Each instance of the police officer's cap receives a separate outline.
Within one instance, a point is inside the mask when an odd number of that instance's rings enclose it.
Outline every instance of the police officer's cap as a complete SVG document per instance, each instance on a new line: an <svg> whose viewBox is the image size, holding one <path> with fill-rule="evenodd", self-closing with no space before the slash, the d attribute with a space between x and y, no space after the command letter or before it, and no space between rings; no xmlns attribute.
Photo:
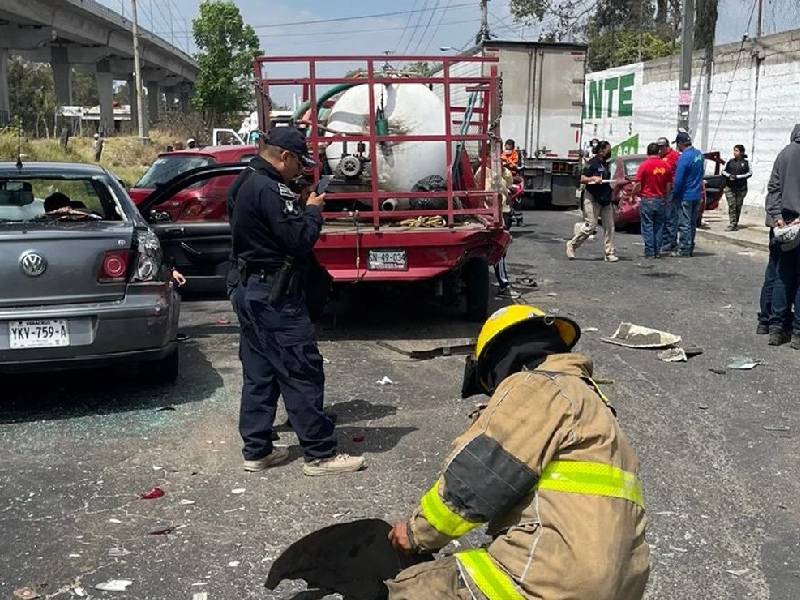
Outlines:
<svg viewBox="0 0 800 600"><path fill-rule="evenodd" d="M297 155L300 159L304 167L311 168L315 167L317 163L310 157L306 141L306 137L301 131L294 127L288 126L276 126L269 130L264 138L265 143L291 152Z"/></svg>
<svg viewBox="0 0 800 600"><path fill-rule="evenodd" d="M677 133L674 143L683 144L691 144L691 136L686 132L681 131Z"/></svg>

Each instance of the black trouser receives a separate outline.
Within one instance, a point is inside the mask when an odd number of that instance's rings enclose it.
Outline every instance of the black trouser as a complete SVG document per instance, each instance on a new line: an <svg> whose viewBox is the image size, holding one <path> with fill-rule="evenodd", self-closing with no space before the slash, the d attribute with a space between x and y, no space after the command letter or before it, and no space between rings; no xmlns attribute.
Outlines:
<svg viewBox="0 0 800 600"><path fill-rule="evenodd" d="M291 425L297 434L307 461L332 456L336 450L336 440L333 420L323 411L324 387L323 359L317 348L314 331L304 299L299 295L287 295L272 304L269 299L272 283L252 274L243 282L239 282L232 299L241 326L240 351L243 373L243 380L239 427L244 444L243 455L246 460L256 460L272 452L272 429L276 413L278 397L282 395Z"/></svg>

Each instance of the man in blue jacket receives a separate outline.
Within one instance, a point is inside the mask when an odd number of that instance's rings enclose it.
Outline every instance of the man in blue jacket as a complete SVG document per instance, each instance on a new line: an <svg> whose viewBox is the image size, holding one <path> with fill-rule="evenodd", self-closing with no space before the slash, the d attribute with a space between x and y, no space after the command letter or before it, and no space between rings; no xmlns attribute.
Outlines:
<svg viewBox="0 0 800 600"><path fill-rule="evenodd" d="M702 152L693 147L690 135L685 132L679 132L676 137L675 142L681 154L676 167L673 192L674 201L679 205L679 255L685 257L691 257L694 251L696 227L701 199L704 173L704 157Z"/></svg>

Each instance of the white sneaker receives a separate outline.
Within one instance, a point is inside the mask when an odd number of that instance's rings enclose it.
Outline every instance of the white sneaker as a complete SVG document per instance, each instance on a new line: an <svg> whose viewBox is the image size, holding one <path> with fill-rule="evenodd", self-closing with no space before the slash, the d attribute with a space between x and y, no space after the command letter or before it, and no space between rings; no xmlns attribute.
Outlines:
<svg viewBox="0 0 800 600"><path fill-rule="evenodd" d="M570 241L566 243L566 255L569 260L574 260L575 258L575 249L573 243Z"/></svg>
<svg viewBox="0 0 800 600"><path fill-rule="evenodd" d="M364 457L354 457L347 454L338 454L332 457L323 459L318 459L308 462L303 465L303 473L308 476L318 476L343 473L354 472L358 471L364 467L365 461Z"/></svg>
<svg viewBox="0 0 800 600"><path fill-rule="evenodd" d="M273 451L269 454L262 458L257 460L245 460L243 465L244 471L254 472L261 471L271 467L277 466L284 463L289 459L290 455L288 448L284 447L273 446Z"/></svg>
<svg viewBox="0 0 800 600"><path fill-rule="evenodd" d="M619 261L619 258L614 254L610 254L605 256L605 261L608 262L614 263Z"/></svg>

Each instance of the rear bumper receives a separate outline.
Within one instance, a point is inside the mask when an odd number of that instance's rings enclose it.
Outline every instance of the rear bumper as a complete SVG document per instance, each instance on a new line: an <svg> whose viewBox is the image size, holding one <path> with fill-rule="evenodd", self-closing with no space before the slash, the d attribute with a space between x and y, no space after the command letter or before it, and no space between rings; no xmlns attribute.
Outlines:
<svg viewBox="0 0 800 600"><path fill-rule="evenodd" d="M393 282L423 281L435 278L460 267L467 260L474 257L482 257L490 264L497 264L512 239L509 233L501 228L457 228L441 228L396 232L368 230L362 233L323 233L315 248L315 253L321 265L325 267L336 282L380 281ZM407 254L408 268L401 271L368 269L369 250L404 249Z"/></svg>
<svg viewBox="0 0 800 600"><path fill-rule="evenodd" d="M104 303L24 307L0 310L0 371L11 372L26 369L40 370L61 369L83 366L94 366L111 362L149 360L162 358L174 350L180 309L180 299L170 284L143 284L129 287L125 298L119 301ZM70 335L70 346L45 348L10 349L9 320L63 319L67 321Z"/></svg>

